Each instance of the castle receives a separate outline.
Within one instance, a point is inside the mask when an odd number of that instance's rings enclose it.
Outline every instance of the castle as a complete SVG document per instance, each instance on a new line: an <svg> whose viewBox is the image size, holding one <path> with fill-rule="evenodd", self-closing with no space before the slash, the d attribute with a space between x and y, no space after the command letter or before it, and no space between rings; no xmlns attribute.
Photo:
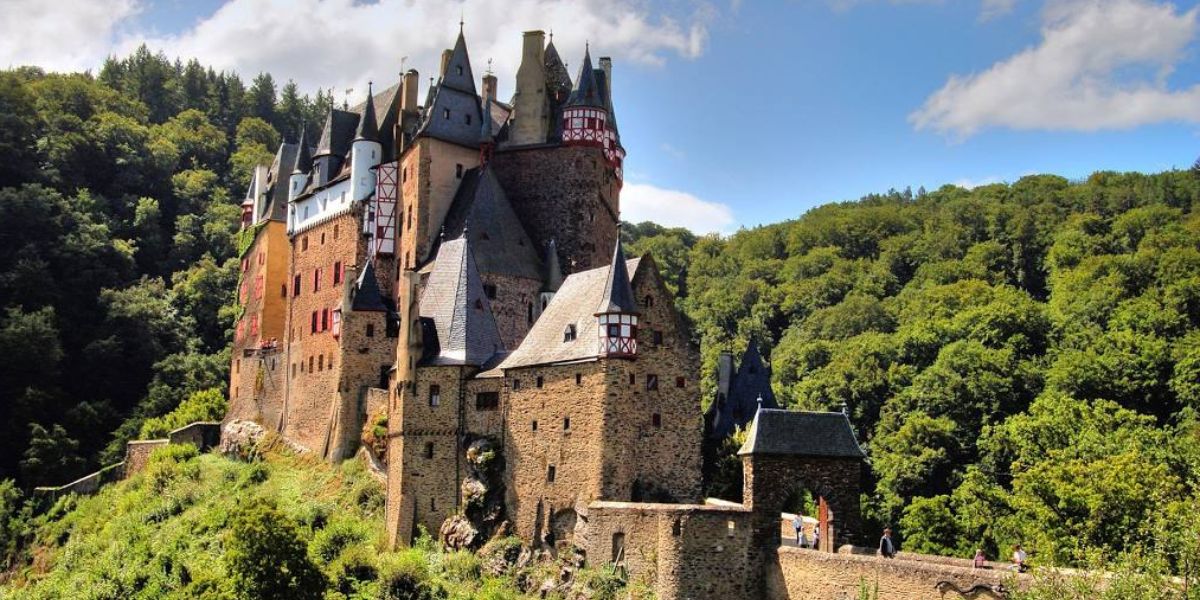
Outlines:
<svg viewBox="0 0 1200 600"><path fill-rule="evenodd" d="M744 452L746 501L737 505L706 504L701 497L701 441L707 426L700 410L699 358L652 257L626 258L618 231L624 155L612 101L612 61L602 57L595 66L587 49L573 80L554 45L539 31L526 32L512 102L498 100L496 77L484 74L477 89L462 31L419 103L417 71L352 108L330 108L314 146L306 133L280 146L272 164L255 169L244 204L238 317L232 349L228 420L252 420L330 461L346 458L356 450L364 427L386 415L387 529L392 544L407 544L421 527L435 533L450 518L481 502L473 461L494 449L501 457L502 511L515 534L531 546L581 548L592 562L620 562L633 573L655 574L660 597L754 597L762 590L763 554L779 545L779 513L796 484L816 490L831 508L821 521L830 547L857 534L859 468L863 454L841 413L793 413L748 405L747 396L765 385L756 351L735 375L728 359L724 394L706 420L712 436L753 420Z"/></svg>

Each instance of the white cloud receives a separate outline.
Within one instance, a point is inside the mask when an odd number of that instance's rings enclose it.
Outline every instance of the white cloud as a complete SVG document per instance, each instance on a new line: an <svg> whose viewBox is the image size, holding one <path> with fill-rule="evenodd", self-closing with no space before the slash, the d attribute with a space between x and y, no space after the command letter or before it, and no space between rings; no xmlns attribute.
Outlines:
<svg viewBox="0 0 1200 600"><path fill-rule="evenodd" d="M704 200L686 192L661 188L650 184L626 182L622 188L621 199L621 219L628 222L651 221L667 227L684 227L698 234L703 234L712 232L729 233L733 228L735 221L732 209L728 205Z"/></svg>
<svg viewBox="0 0 1200 600"><path fill-rule="evenodd" d="M980 20L985 21L1010 13L1015 7L1018 0L982 0L981 5L981 9Z"/></svg>
<svg viewBox="0 0 1200 600"><path fill-rule="evenodd" d="M36 65L50 70L73 71L98 68L115 41L119 25L138 11L138 2L133 0L5 0L0 3L0 68L28 65Z"/></svg>
<svg viewBox="0 0 1200 600"><path fill-rule="evenodd" d="M952 183L954 185L968 190L972 190L978 187L1002 182L1001 178L994 176L989 176L979 179L962 178Z"/></svg>
<svg viewBox="0 0 1200 600"><path fill-rule="evenodd" d="M965 138L987 127L1087 131L1128 128L1167 121L1200 123L1200 85L1172 90L1166 81L1176 65L1180 63L1196 35L1198 7L1180 14L1173 5L1144 0L1054 0L1043 10L1042 42L994 65L982 73L952 77L908 118L918 130L928 129Z"/></svg>
<svg viewBox="0 0 1200 600"><path fill-rule="evenodd" d="M645 65L662 65L671 55L690 60L702 54L708 40L708 24L713 17L713 6L698 4L690 14L655 13L640 0L579 0L564 2L549 0L465 0L461 1L415 0L230 0L209 17L179 34L156 36L127 36L117 50L124 54L143 42L172 56L194 57L208 65L240 72L245 79L263 71L273 73L278 83L293 78L302 90L333 89L339 99L347 88L354 88L352 101L364 92L368 78L385 85L397 81L402 56L407 56L403 68L417 68L423 80L435 72L443 49L453 45L461 16L466 22L467 45L476 79L483 75L489 58L499 80L502 98L511 93L511 84L521 60L521 31L532 29L553 30L554 40L573 77L583 56L584 41L592 41L593 61L600 55L612 55L618 72L622 61Z"/></svg>

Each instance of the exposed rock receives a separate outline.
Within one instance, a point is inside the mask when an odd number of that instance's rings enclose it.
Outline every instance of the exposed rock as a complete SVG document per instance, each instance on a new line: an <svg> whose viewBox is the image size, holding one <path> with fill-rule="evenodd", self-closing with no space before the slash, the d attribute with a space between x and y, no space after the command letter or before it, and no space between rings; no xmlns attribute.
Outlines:
<svg viewBox="0 0 1200 600"><path fill-rule="evenodd" d="M255 455L259 444L267 432L258 424L252 421L238 419L231 421L222 428L219 450L221 454L248 460Z"/></svg>
<svg viewBox="0 0 1200 600"><path fill-rule="evenodd" d="M475 548L480 537L478 529L464 515L453 515L444 521L439 532L439 538L446 547L454 550L469 549Z"/></svg>

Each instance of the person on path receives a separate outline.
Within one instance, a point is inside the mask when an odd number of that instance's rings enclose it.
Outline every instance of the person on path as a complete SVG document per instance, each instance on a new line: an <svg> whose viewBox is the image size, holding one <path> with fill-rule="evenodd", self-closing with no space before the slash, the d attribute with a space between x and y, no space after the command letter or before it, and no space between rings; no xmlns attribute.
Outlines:
<svg viewBox="0 0 1200 600"><path fill-rule="evenodd" d="M896 553L896 547L891 537L892 531L890 528L885 528L882 536L880 540L879 551L880 555L890 559L895 557Z"/></svg>
<svg viewBox="0 0 1200 600"><path fill-rule="evenodd" d="M1013 569L1018 572L1023 573L1027 571L1028 567L1026 563L1027 555L1020 544L1014 545L1014 551L1012 557Z"/></svg>
<svg viewBox="0 0 1200 600"><path fill-rule="evenodd" d="M981 569L986 567L986 558L984 553L982 549L977 549L975 555L973 559L973 569Z"/></svg>
<svg viewBox="0 0 1200 600"><path fill-rule="evenodd" d="M820 524L814 526L813 532L812 543L811 548L815 550L819 549L820 539L821 534L820 529Z"/></svg>
<svg viewBox="0 0 1200 600"><path fill-rule="evenodd" d="M804 546L803 539L803 522L799 514L793 516L792 525L795 531L796 545L800 547Z"/></svg>

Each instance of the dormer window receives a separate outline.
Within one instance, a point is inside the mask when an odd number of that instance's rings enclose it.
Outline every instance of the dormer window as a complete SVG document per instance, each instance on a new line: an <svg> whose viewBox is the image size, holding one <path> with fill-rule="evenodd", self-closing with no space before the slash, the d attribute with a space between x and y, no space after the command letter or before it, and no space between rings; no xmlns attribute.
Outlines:
<svg viewBox="0 0 1200 600"><path fill-rule="evenodd" d="M571 342L576 340L577 334L576 326L574 324L570 324L565 327L563 338L563 342Z"/></svg>
<svg viewBox="0 0 1200 600"><path fill-rule="evenodd" d="M443 116L444 120L449 120L450 118L450 111L447 107L446 109L443 109Z"/></svg>

